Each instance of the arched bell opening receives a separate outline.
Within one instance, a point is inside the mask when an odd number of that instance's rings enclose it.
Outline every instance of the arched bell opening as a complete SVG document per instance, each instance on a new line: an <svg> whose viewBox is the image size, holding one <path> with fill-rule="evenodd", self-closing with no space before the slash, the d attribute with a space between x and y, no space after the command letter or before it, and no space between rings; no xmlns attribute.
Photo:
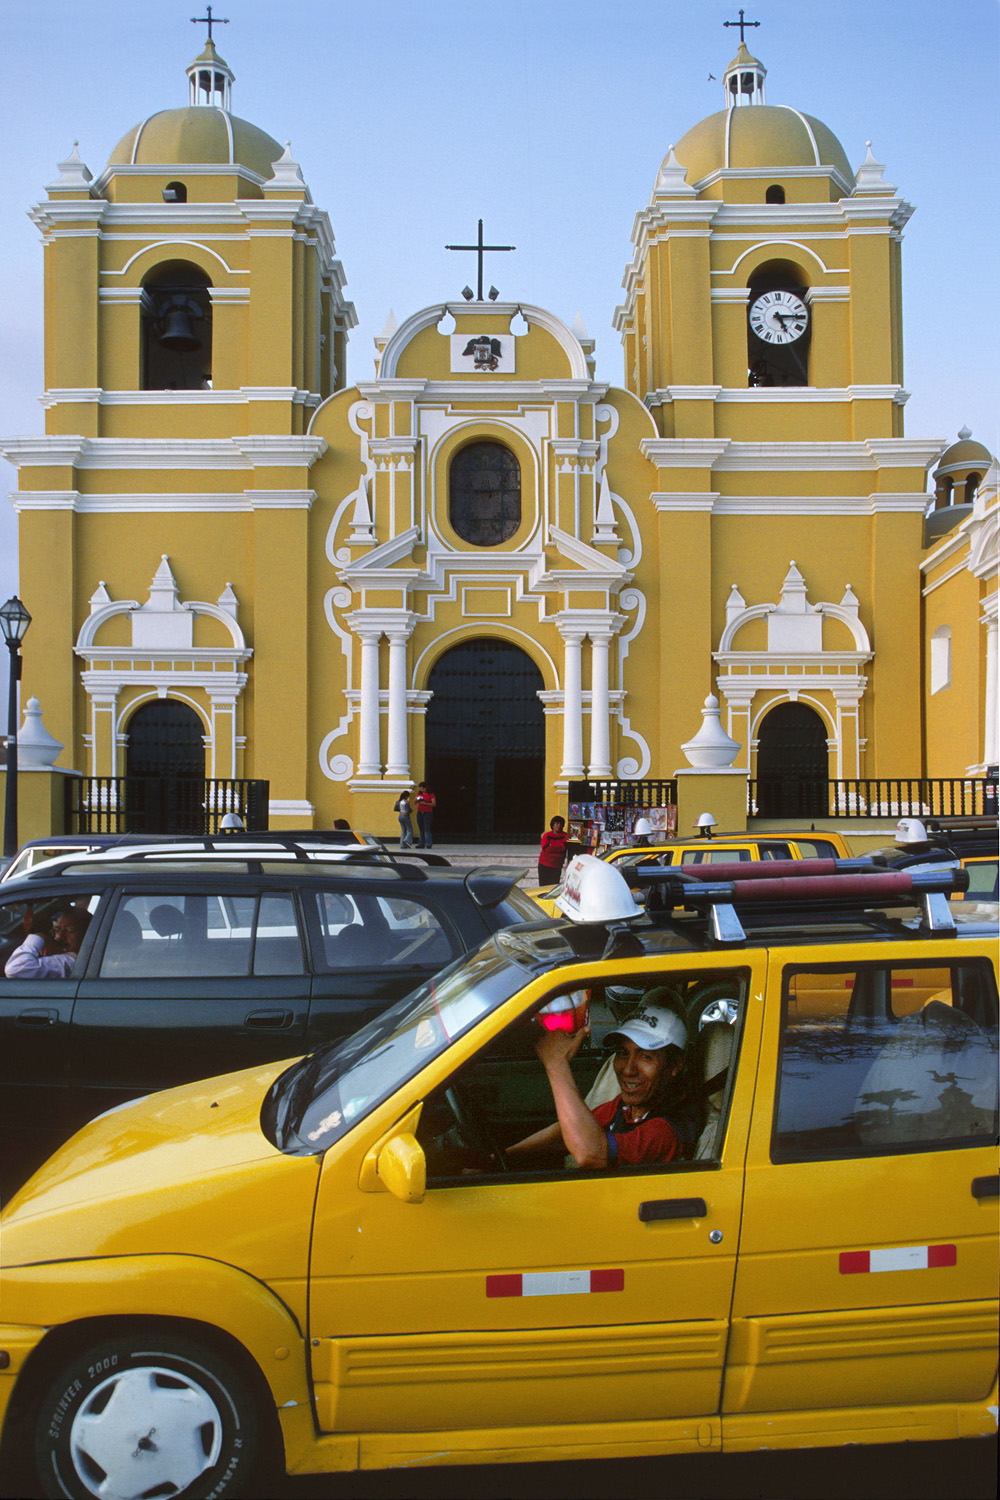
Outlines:
<svg viewBox="0 0 1000 1500"><path fill-rule="evenodd" d="M792 262L775 260L759 267L751 274L748 284L747 354L748 387L791 387L808 385L809 350L811 334L811 314L808 302L808 286L802 270Z"/></svg>
<svg viewBox="0 0 1000 1500"><path fill-rule="evenodd" d="M765 193L765 202L769 204L784 204L786 201L786 195L784 187L779 184L773 184L768 186Z"/></svg>
<svg viewBox="0 0 1000 1500"><path fill-rule="evenodd" d="M200 268L187 262L173 261L160 265L144 279L142 295L142 388L148 390L185 390L210 388L212 365L212 316L209 278Z"/></svg>

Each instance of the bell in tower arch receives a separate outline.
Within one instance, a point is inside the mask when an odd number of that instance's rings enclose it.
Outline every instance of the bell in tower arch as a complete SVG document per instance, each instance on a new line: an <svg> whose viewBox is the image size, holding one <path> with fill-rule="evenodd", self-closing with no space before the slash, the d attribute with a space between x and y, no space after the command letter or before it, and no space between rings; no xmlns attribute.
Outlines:
<svg viewBox="0 0 1000 1500"><path fill-rule="evenodd" d="M186 262L173 261L159 266L143 282L142 353L143 389L205 389L211 385L212 359L212 310L209 277L198 267Z"/></svg>
<svg viewBox="0 0 1000 1500"><path fill-rule="evenodd" d="M176 294L160 304L160 315L157 321L157 336L162 347L168 350L185 353L200 349L201 342L194 330L194 321L201 318L201 309L194 300L181 294Z"/></svg>

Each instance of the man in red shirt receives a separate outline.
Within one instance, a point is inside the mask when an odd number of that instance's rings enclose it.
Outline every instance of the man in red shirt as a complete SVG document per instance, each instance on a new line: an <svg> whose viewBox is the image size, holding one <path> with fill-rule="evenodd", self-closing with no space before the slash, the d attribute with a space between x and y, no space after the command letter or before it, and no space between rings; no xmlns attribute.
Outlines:
<svg viewBox="0 0 1000 1500"><path fill-rule="evenodd" d="M508 1148L508 1156L529 1155L556 1147L561 1140L580 1168L599 1168L667 1162L683 1155L680 1134L667 1116L675 1083L681 1073L687 1041L686 1026L677 1014L663 1007L647 1006L605 1039L615 1046L614 1069L621 1093L591 1112L579 1090L570 1065L588 1032L544 1031L535 1044L549 1081L558 1117L556 1123Z"/></svg>

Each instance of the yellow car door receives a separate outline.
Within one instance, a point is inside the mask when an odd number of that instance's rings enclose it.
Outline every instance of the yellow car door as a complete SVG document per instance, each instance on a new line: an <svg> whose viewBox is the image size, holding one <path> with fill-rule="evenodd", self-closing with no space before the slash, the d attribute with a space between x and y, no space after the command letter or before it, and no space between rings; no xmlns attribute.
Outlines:
<svg viewBox="0 0 1000 1500"><path fill-rule="evenodd" d="M996 1381L997 1247L997 993L992 947L985 939L949 943L918 941L772 951L756 1110L748 1153L746 1194L723 1410L725 1445L739 1448L768 1443L841 1440L861 1434L957 1436L955 1407L984 1399Z"/></svg>
<svg viewBox="0 0 1000 1500"><path fill-rule="evenodd" d="M311 1265L310 1332L317 1420L324 1433L360 1433L362 1466L400 1462L441 1450L505 1447L564 1454L604 1451L610 1428L660 1452L718 1446L720 1396L742 1206L744 1161L756 1070L766 964L763 953L721 954L634 960L537 981L410 1084L327 1158L317 1201ZM666 985L691 1007L689 1065L714 1091L703 1103L695 1158L663 1166L584 1173L560 1162L555 1169L429 1176L420 1202L373 1189L372 1164L396 1131L401 1151L419 1150L422 1129L461 1081L467 1098L474 1093L477 1068L502 1085L506 1065L518 1071L520 1089L533 1086L523 1058L511 1057L512 1019L569 986L592 986L592 996L638 995ZM699 1017L723 992L731 997L735 1025L713 1022L699 1032ZM547 1118L555 1118L550 1094L544 1094Z"/></svg>

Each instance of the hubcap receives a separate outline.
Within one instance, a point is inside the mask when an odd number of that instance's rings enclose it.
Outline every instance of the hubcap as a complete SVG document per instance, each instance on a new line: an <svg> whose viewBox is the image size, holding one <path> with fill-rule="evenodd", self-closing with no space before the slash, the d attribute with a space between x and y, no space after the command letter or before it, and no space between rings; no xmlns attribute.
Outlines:
<svg viewBox="0 0 1000 1500"><path fill-rule="evenodd" d="M86 1400L71 1425L70 1446L75 1471L85 1488L99 1500L138 1500L152 1493L161 1498L180 1494L218 1460L223 1438L222 1419L217 1405L202 1386L189 1377L165 1367L149 1366L116 1373L100 1384Z"/></svg>

